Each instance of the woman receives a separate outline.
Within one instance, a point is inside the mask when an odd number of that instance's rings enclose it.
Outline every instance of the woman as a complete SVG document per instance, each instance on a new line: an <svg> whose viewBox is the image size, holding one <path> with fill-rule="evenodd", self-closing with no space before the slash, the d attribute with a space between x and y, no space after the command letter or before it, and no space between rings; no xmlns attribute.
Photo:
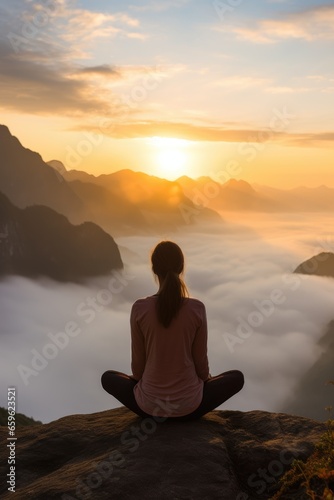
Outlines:
<svg viewBox="0 0 334 500"><path fill-rule="evenodd" d="M104 373L101 380L103 388L136 414L145 417L151 417L175 420L189 420L198 418L217 407L242 389L244 382L243 374L236 370L228 371L214 377L210 376L207 353L207 323L205 306L201 301L188 297L187 289L181 277L184 267L183 253L178 245L170 241L162 241L155 248L151 257L153 274L158 278L159 290L155 295L138 300L133 304L130 317L132 348L132 376L111 370Z"/></svg>

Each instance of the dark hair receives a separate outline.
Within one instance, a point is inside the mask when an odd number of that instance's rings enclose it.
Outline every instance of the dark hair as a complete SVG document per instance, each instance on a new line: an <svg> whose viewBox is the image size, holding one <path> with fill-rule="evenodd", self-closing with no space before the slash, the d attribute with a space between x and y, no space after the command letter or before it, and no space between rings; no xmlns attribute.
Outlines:
<svg viewBox="0 0 334 500"><path fill-rule="evenodd" d="M160 279L161 287L157 299L157 310L158 318L164 327L168 327L173 319L177 314L182 304L183 300L188 294L187 288L180 276L184 269L184 257L181 249L176 243L169 241L161 241L154 249L151 256L152 270Z"/></svg>

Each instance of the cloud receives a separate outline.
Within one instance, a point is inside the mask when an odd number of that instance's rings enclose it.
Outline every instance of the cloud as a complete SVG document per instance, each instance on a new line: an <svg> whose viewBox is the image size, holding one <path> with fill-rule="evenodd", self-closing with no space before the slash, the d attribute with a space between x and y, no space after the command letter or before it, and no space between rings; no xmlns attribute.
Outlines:
<svg viewBox="0 0 334 500"><path fill-rule="evenodd" d="M77 117L86 115L99 117L117 115L117 110L112 102L121 100L115 89L120 85L127 86L140 84L145 81L152 91L152 86L158 86L161 81L180 70L180 65L172 66L155 66L127 65L123 67L107 65L82 66L72 61L68 62L68 53L64 59L55 47L45 46L45 52L31 52L27 50L17 53L13 51L9 44L0 39L0 88L1 100L0 105L2 109L16 110L24 113L41 114L54 114L55 110L68 116ZM129 109L130 115L133 110Z"/></svg>
<svg viewBox="0 0 334 500"><path fill-rule="evenodd" d="M158 1L154 1L152 0L152 1L144 5L132 5L131 4L130 9L137 11L152 11L159 12L167 10L174 8L179 8L184 6L190 3L193 0L174 0Z"/></svg>
<svg viewBox="0 0 334 500"><path fill-rule="evenodd" d="M213 85L218 86L225 87L229 89L238 91L252 87L256 87L261 86L268 84L271 80L266 78L249 76L240 76L232 76L224 77L213 84Z"/></svg>
<svg viewBox="0 0 334 500"><path fill-rule="evenodd" d="M107 128L104 132L112 137L119 138L139 138L156 136L177 138L196 141L241 142L248 141L257 134L260 140L263 131L251 129L246 130L230 129L216 126L212 127L206 125L202 126L183 122L153 121L143 121L124 122L113 124L112 131L109 133Z"/></svg>
<svg viewBox="0 0 334 500"><path fill-rule="evenodd" d="M0 80L1 108L36 114L52 114L57 110L65 115L78 117L86 114L108 116L114 112L110 103L115 93L110 87L110 78L107 86L101 81L97 90L96 81L92 81L93 76L107 74L117 76L112 67L107 65L93 65L89 67L86 62L91 57L89 51L94 48L94 41L100 38L137 38L143 39L148 36L141 31L139 20L120 11L112 14L77 8L75 2L59 0L52 2L38 3L15 0L8 6L0 5ZM128 80L125 70L121 77L113 80ZM86 63L85 67L80 66L79 62L84 59Z"/></svg>
<svg viewBox="0 0 334 500"><path fill-rule="evenodd" d="M92 74L105 75L115 77L119 77L121 76L119 70L114 66L113 66L106 64L102 64L104 65L93 66L89 66L78 69L78 73L87 74Z"/></svg>
<svg viewBox="0 0 334 500"><path fill-rule="evenodd" d="M275 121L276 126L268 124L268 127L261 129L250 128L246 129L233 129L222 126L211 126L206 123L202 125L183 122L144 120L136 121L135 117L131 122L124 119L120 113L120 121L116 118L99 129L95 126L85 125L74 130L89 130L104 134L109 137L120 139L153 137L155 136L176 138L194 141L223 142L254 143L261 143L265 142L276 143L285 146L326 147L332 147L332 143L334 138L334 132L294 133L280 132L285 128Z"/></svg>
<svg viewBox="0 0 334 500"><path fill-rule="evenodd" d="M278 86L271 86L273 87L268 87L264 90L269 93L275 94L296 93L300 93L305 92L314 91L314 88L308 87L298 87Z"/></svg>
<svg viewBox="0 0 334 500"><path fill-rule="evenodd" d="M296 221L292 216L273 216L274 220L261 222L256 220L256 230L227 223L222 233L206 231L205 236L188 232L142 237L122 237L118 243L134 251L136 255L127 254L124 287L103 307L100 301L107 296L100 293L102 289L107 289L109 278L100 278L81 285L61 284L46 280L33 281L18 277L0 280L1 306L1 394L5 394L8 385L17 386L19 411L45 422L68 414L99 411L121 405L100 387L100 375L109 368L130 373L130 348L129 315L132 303L138 298L154 293L156 288L149 265L149 252L161 238L170 238L180 244L186 256L185 279L192 295L206 303L209 329L209 354L210 370L213 375L231 369L239 369L244 372L246 381L243 391L225 404L221 409L278 411L288 396L292 395L295 384L321 354L321 348L316 345L327 324L333 317L334 280L315 277L299 277L289 273L305 258L315 254L319 248L316 240L323 240L321 219L308 215L298 217L298 238L295 237ZM76 322L81 332L69 339L66 346L54 351L55 355L39 373L28 378L28 386L24 384L17 370L18 365L30 366L35 348L39 354L58 332L63 332L69 321ZM252 332L241 338L238 332L249 318L256 319L255 311L260 325L251 327ZM280 292L280 302L273 307L267 302L275 290ZM231 343L226 334L234 335L241 342Z"/></svg>
<svg viewBox="0 0 334 500"><path fill-rule="evenodd" d="M294 146L315 147L333 147L334 137L334 132L320 132L318 133L292 134L287 137L286 144Z"/></svg>
<svg viewBox="0 0 334 500"><path fill-rule="evenodd" d="M215 29L234 33L240 39L247 40L252 42L265 44L270 43L276 43L283 40L296 39L300 39L308 41L323 40L334 40L334 6L326 4L314 7L290 14L278 19L264 19L259 21L253 26L240 26L216 27Z"/></svg>
<svg viewBox="0 0 334 500"><path fill-rule="evenodd" d="M2 108L13 109L34 114L43 113L52 113L57 110L71 114L84 113L101 113L106 111L105 102L95 94L95 90L87 83L71 77L68 68L63 67L61 71L49 64L42 64L37 61L26 59L24 54L14 54L8 46L0 42L0 58L2 63L0 69L1 82L0 87Z"/></svg>

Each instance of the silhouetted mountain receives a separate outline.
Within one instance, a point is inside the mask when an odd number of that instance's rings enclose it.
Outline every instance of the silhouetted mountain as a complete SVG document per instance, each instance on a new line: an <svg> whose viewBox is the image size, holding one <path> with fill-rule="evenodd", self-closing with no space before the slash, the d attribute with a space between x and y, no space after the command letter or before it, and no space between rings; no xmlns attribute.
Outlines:
<svg viewBox="0 0 334 500"><path fill-rule="evenodd" d="M325 408L330 406L334 407L334 386L328 382L332 381L334 385L334 376L333 370L334 362L334 320L331 321L325 334L320 340L318 344L323 348L323 352L320 357L308 371L303 376L294 390L293 398L283 405L282 411L304 416L315 419L322 420L329 418L329 415Z"/></svg>
<svg viewBox="0 0 334 500"><path fill-rule="evenodd" d="M121 196L115 193L111 194L107 188L88 182L77 181L69 181L71 188L81 199L85 201L86 206L89 211L92 220L97 221L102 228L109 232L116 234L120 233L122 234L133 233L136 229L137 233L141 227L141 232L147 232L147 228L149 227L149 223L139 209L133 204L129 202Z"/></svg>
<svg viewBox="0 0 334 500"><path fill-rule="evenodd" d="M259 193L266 196L282 206L286 212L290 212L294 211L301 212L325 212L334 210L334 189L326 186L322 186L314 188L301 187L285 190L269 187L256 185L254 186Z"/></svg>
<svg viewBox="0 0 334 500"><path fill-rule="evenodd" d="M66 170L65 167L62 162L57 161L58 165L57 169L58 167L59 169L59 164L63 166L64 170L63 171L62 169L64 178L68 181L73 181L78 180L83 182L94 183L96 182L97 177L84 171L76 170ZM54 168L56 168L55 161L54 159L50 162L47 163Z"/></svg>
<svg viewBox="0 0 334 500"><path fill-rule="evenodd" d="M300 274L318 275L319 276L334 277L334 253L328 252L323 252L307 260L299 265L294 272Z"/></svg>
<svg viewBox="0 0 334 500"><path fill-rule="evenodd" d="M20 209L14 206L4 195L0 193L0 274L16 274L33 277L44 275L60 281L78 281L85 277L106 274L112 270L123 267L119 250L112 237L92 222L86 222L78 226L73 226L66 217L45 206L32 206L25 209Z"/></svg>
<svg viewBox="0 0 334 500"><path fill-rule="evenodd" d="M118 173L96 177L79 171L74 175L66 170L65 166L57 160L51 160L49 164L45 163L39 154L24 148L18 140L12 136L6 126L0 126L0 185L3 193L17 206L21 208L34 205L42 205L47 206L68 217L71 222L77 224L89 220L98 224L111 234L145 234L177 229L181 226L206 221L221 222L220 215L208 210L194 211L194 206L184 195L178 184L129 170ZM73 185L69 180L81 180ZM88 185L82 185L88 181Z"/></svg>
<svg viewBox="0 0 334 500"><path fill-rule="evenodd" d="M33 205L46 205L67 216L73 223L82 222L85 218L85 209L84 204L63 179L61 175L43 161L42 157L37 153L23 147L17 138L11 135L9 130L5 125L0 125L0 181L1 191L18 207L23 208Z"/></svg>
<svg viewBox="0 0 334 500"><path fill-rule="evenodd" d="M45 162L50 166L64 178L64 175L67 171L65 166L61 161L57 160L52 160Z"/></svg>
<svg viewBox="0 0 334 500"><path fill-rule="evenodd" d="M161 230L175 230L189 224L198 224L210 222L221 223L223 219L214 211L206 208L199 210L190 199L186 196L178 183L140 172L124 169L111 174L104 174L97 177L80 171L68 171L64 173L65 180L80 181L89 185L94 184L109 191L109 200L121 200L129 204L139 210L145 221L145 226L154 231ZM116 201L117 208L121 214L122 205L120 201ZM77 184L73 189L84 189ZM94 196L86 192L86 197ZM102 196L106 199L106 193Z"/></svg>
<svg viewBox="0 0 334 500"><path fill-rule="evenodd" d="M323 186L315 188L298 187L293 189L285 190L258 185L252 185L242 180L231 179L224 183L217 182L207 176L200 177L195 180L186 176L182 176L176 180L182 187L186 195L196 204L200 204L216 210L229 211L279 212L324 212L334 210L334 189Z"/></svg>
<svg viewBox="0 0 334 500"><path fill-rule="evenodd" d="M216 182L207 176L201 177L195 180L185 176L178 178L177 180L184 190L185 194L197 205L203 205L215 210L232 211L248 211L271 212L279 210L283 208L280 203L271 199L267 196L259 193L248 183L242 180L231 179L223 184Z"/></svg>

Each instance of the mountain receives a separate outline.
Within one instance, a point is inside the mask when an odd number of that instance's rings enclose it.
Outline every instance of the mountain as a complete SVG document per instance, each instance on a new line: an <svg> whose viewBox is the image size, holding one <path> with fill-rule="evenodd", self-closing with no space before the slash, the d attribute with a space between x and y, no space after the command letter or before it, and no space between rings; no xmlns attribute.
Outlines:
<svg viewBox="0 0 334 500"><path fill-rule="evenodd" d="M144 215L136 205L126 200L123 196L116 193L111 193L107 188L95 184L91 182L84 182L77 180L69 182L71 189L83 200L92 220L97 221L100 226L108 232L112 232L114 235L121 234L123 235L141 231L142 233L150 231L150 221L146 219Z"/></svg>
<svg viewBox="0 0 334 500"><path fill-rule="evenodd" d="M134 500L138 499L153 500L189 499L194 500L247 500L267 500L278 490L278 481L294 459L306 460L313 453L314 447L326 430L325 424L304 418L258 411L243 412L237 411L212 411L197 421L187 422L158 422L153 418L142 419L124 407L88 415L83 414L68 416L44 425L17 429L16 434L16 498L38 500L111 499ZM4 478L8 472L8 449L4 444L0 449L0 472ZM2 481L0 488L0 493L3 500L11 499L13 494L7 489L9 485ZM304 499L308 497L302 485L293 495L281 497ZM3 443L7 443L8 429L0 429L0 433Z"/></svg>
<svg viewBox="0 0 334 500"><path fill-rule="evenodd" d="M55 169L67 182L73 191L84 203L91 220L95 221L105 230L114 234L132 234L135 232L150 232L150 223L141 212L139 208L133 203L118 193L116 188L110 190L102 183L97 181L98 178L91 174L81 171L74 170L68 171L62 162L56 160L52 160L47 162L49 166Z"/></svg>
<svg viewBox="0 0 334 500"><path fill-rule="evenodd" d="M278 201L273 200L269 197L258 192L248 183L242 180L231 179L223 184L216 182L206 175L195 180L183 175L177 181L183 189L186 195L196 204L205 206L215 210L230 211L274 212L282 209L283 207Z"/></svg>
<svg viewBox="0 0 334 500"><path fill-rule="evenodd" d="M286 190L259 185L256 184L252 185L245 181L241 180L231 179L227 182L221 183L207 176L200 177L195 180L183 175L177 181L183 189L185 194L196 204L201 204L215 210L228 211L238 211L261 212L267 213L276 212L325 212L334 210L334 189L323 186L312 188L300 187Z"/></svg>
<svg viewBox="0 0 334 500"><path fill-rule="evenodd" d="M59 281L79 281L85 277L106 274L112 270L123 267L119 250L113 238L94 223L86 222L77 226L72 225L66 217L45 206L33 206L22 209L17 208L9 201L7 197L0 193L0 275L9 274L16 274L33 277L43 275Z"/></svg>
<svg viewBox="0 0 334 500"><path fill-rule="evenodd" d="M315 275L329 277L334 277L334 253L328 252L323 252L305 261L301 264L295 269L294 273L302 274Z"/></svg>
<svg viewBox="0 0 334 500"><path fill-rule="evenodd" d="M84 203L71 189L69 185L64 180L61 175L43 161L42 157L37 153L23 147L17 138L12 136L8 128L0 124L0 189L16 206L23 208L33 205L45 205L68 217L73 223L84 222L86 213Z"/></svg>
<svg viewBox="0 0 334 500"><path fill-rule="evenodd" d="M221 224L222 220L218 213L208 208L198 209L191 200L184 193L178 182L171 181L141 172L136 172L129 169L124 169L111 174L104 174L96 177L90 174L76 170L66 171L63 175L74 191L86 189L85 200L89 199L94 195L89 194L93 184L108 191L109 200L122 200L115 203L120 216L124 211L124 202L139 211L145 222L145 226L152 231L178 230L187 225L214 223ZM107 200L107 193L101 194L101 199ZM136 226L141 223L137 214ZM105 210L101 206L100 214ZM78 181L86 185L79 185Z"/></svg>
<svg viewBox="0 0 334 500"><path fill-rule="evenodd" d="M294 391L294 397L283 404L283 411L320 420L324 420L330 416L324 408L334 406L334 375L333 371L334 361L334 320L329 324L325 333L318 343L322 347L323 351L320 357L314 364L302 377Z"/></svg>
<svg viewBox="0 0 334 500"><path fill-rule="evenodd" d="M256 190L261 194L268 197L275 202L281 204L285 212L325 212L334 210L334 189L326 186L320 186L315 188L299 187L286 190L257 185Z"/></svg>
<svg viewBox="0 0 334 500"><path fill-rule="evenodd" d="M60 176L64 179L65 176L67 171L65 166L61 161L57 160L51 160L46 162L47 164L48 165L52 167Z"/></svg>
<svg viewBox="0 0 334 500"><path fill-rule="evenodd" d="M103 229L113 235L128 234L154 234L178 229L187 225L206 223L210 221L220 223L221 219L219 215L211 210L196 210L192 202L185 197L179 185L156 177L128 170L113 174L96 177L82 172L67 172L65 166L56 159L46 163L39 154L23 147L17 138L13 137L6 126L0 125L0 184L2 192L17 206L21 208L34 205L42 205L47 206L66 216L73 223L77 224L88 221L101 225ZM72 183L73 179L80 182Z"/></svg>

